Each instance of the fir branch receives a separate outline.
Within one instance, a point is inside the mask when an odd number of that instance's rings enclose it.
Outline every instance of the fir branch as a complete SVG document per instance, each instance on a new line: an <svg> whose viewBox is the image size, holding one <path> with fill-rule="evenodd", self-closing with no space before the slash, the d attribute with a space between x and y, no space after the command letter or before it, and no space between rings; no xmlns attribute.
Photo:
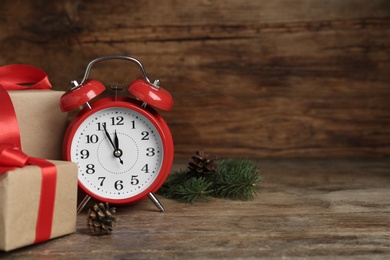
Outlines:
<svg viewBox="0 0 390 260"><path fill-rule="evenodd" d="M167 198L171 198L175 197L176 190L185 182L191 177L188 170L179 170L181 171L171 173L167 178L164 183L160 188L158 191L158 193Z"/></svg>
<svg viewBox="0 0 390 260"><path fill-rule="evenodd" d="M252 200L258 191L262 178L258 176L259 168L255 161L247 159L234 159L217 160L217 166L215 171L210 171L205 174L200 174L196 171L189 169L171 173L165 182L159 190L158 193L167 198L176 200L182 202L193 203L200 199L208 200L210 195L221 198L225 198L247 200Z"/></svg>
<svg viewBox="0 0 390 260"><path fill-rule="evenodd" d="M246 159L226 159L218 162L218 169L214 177L214 185L213 187L214 191L213 195L216 197L225 198L247 200L252 200L258 191L259 187L259 184L262 180L262 178L258 176L259 168L256 162L252 160Z"/></svg>
<svg viewBox="0 0 390 260"><path fill-rule="evenodd" d="M213 191L209 189L212 184L212 183L206 181L205 178L201 177L202 178L191 178L184 182L183 185L178 186L176 191L175 194L176 199L181 202L192 203L193 203L197 200L201 199L208 200L208 194L212 193Z"/></svg>
<svg viewBox="0 0 390 260"><path fill-rule="evenodd" d="M182 171L171 173L165 182L159 190L158 193L165 197L170 199L174 199L181 202L192 203L199 199L203 199L208 200L208 195L213 191L209 189L213 183L208 182L204 177L194 177L191 171Z"/></svg>

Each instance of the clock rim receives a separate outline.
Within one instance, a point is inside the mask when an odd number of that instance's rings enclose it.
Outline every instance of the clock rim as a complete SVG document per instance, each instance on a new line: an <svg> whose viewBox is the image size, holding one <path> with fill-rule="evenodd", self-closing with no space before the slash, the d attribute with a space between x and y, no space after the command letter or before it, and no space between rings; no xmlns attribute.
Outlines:
<svg viewBox="0 0 390 260"><path fill-rule="evenodd" d="M63 160L71 161L70 152L72 140L77 130L85 120L95 113L103 109L120 107L133 110L145 116L156 128L161 138L163 150L163 156L161 168L152 184L142 192L134 196L118 199L107 198L96 194L84 186L78 178L78 186L88 195L97 200L110 203L116 205L123 205L136 203L146 198L150 192L155 193L162 185L168 176L172 166L174 154L174 150L173 139L169 128L165 121L159 113L151 107L141 108L142 102L131 98L123 97L107 97L98 100L91 104L91 109L84 107L72 120L68 127L64 137L63 148Z"/></svg>

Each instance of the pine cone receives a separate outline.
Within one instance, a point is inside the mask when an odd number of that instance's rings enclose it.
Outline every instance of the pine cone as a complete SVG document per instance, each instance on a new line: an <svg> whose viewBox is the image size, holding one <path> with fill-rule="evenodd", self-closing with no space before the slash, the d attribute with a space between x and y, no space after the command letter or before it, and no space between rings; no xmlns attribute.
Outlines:
<svg viewBox="0 0 390 260"><path fill-rule="evenodd" d="M188 167L192 172L197 173L201 175L207 173L214 172L217 168L215 161L217 158L217 156L212 154L205 154L204 149L199 149L201 150L196 151L194 155L190 158Z"/></svg>
<svg viewBox="0 0 390 260"><path fill-rule="evenodd" d="M94 204L93 208L90 208L88 212L87 223L91 235L105 235L110 234L115 224L116 220L116 218L112 215L116 213L116 208L109 208L109 204L108 203L102 204L104 203Z"/></svg>

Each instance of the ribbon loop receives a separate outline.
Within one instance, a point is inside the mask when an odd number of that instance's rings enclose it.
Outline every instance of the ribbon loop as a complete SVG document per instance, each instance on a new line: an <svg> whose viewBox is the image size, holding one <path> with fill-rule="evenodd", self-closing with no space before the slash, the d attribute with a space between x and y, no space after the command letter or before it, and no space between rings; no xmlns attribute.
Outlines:
<svg viewBox="0 0 390 260"><path fill-rule="evenodd" d="M0 83L5 89L10 90L35 89L49 89L52 87L45 72L38 68L33 66L22 64L13 64L0 67Z"/></svg>

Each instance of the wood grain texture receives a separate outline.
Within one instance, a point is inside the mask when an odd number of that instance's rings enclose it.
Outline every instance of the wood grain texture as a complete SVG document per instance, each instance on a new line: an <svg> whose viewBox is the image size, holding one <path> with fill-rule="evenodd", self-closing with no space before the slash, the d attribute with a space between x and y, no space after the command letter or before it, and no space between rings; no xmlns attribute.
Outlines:
<svg viewBox="0 0 390 260"><path fill-rule="evenodd" d="M247 202L216 199L191 205L160 198L167 211L160 213L150 201L146 200L136 205L117 208L117 225L112 235L96 237L88 235L85 212L78 216L76 233L33 246L6 253L0 253L0 258L13 259L263 259L300 259L304 258L317 259L388 259L390 255L390 204L389 200L390 192L390 160L315 160L270 159L258 161L261 169L260 174L265 180L258 196L252 201ZM186 166L176 164L174 168L179 169Z"/></svg>
<svg viewBox="0 0 390 260"><path fill-rule="evenodd" d="M175 158L188 158L197 148L204 148L222 157L243 156L255 158L262 157L339 157L390 156L390 3L385 0L362 1L348 0L311 1L301 0L253 1L243 0L213 1L204 0L188 1L136 1L97 1L63 0L17 1L3 0L0 4L0 64L25 63L39 66L48 73L55 89L67 90L72 79L81 80L87 63L95 57L110 54L132 55L142 61L150 78L160 78L163 86L172 93L175 103L173 111L162 113L172 130L175 142ZM140 75L138 69L121 61L113 61L95 66L90 76L109 85L117 84L126 85Z"/></svg>

